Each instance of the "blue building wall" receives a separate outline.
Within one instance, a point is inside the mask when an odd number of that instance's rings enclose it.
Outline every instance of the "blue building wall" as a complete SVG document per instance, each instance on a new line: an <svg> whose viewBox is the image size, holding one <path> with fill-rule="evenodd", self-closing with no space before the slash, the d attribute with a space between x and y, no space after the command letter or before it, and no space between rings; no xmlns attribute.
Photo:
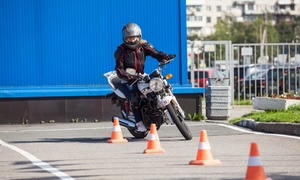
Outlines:
<svg viewBox="0 0 300 180"><path fill-rule="evenodd" d="M127 0L111 0L107 1L97 0L0 0L0 98L31 97L81 96L101 96L110 91L103 73L114 69L115 63L113 55L118 45L122 43L121 28L128 22L136 22L142 28L143 38L150 42L159 50L169 53L176 53L178 58L166 68L166 73L173 72L173 77L170 81L174 86L178 86L177 92L193 92L193 90L183 88L188 85L187 79L186 24L185 0L153 0L149 1ZM157 65L157 61L148 56L146 66L146 72L150 72Z"/></svg>

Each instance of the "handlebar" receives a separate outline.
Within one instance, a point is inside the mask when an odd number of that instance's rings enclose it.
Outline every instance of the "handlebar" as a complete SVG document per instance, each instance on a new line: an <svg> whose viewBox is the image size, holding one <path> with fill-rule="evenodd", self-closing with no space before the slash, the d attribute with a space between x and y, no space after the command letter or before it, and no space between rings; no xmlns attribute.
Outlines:
<svg viewBox="0 0 300 180"><path fill-rule="evenodd" d="M175 57L172 59L168 60L164 60L161 62L160 62L158 66L161 67L166 66L164 65L168 64L175 59Z"/></svg>

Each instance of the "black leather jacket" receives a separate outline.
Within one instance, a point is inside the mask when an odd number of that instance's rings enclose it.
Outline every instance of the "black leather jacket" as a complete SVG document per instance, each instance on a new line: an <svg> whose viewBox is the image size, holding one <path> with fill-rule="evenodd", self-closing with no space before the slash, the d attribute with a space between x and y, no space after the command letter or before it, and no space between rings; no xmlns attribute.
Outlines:
<svg viewBox="0 0 300 180"><path fill-rule="evenodd" d="M139 73L144 74L144 65L146 60L146 56L150 56L156 59L160 62L164 60L166 54L162 52L158 52L151 44L143 40L142 40L141 44L137 48L136 50L129 49L124 43L119 46L118 47L114 54L114 56L116 60L116 65L115 69L119 78L123 79L128 81L129 79L133 78L133 76L127 73L126 70L127 68L131 68L136 70L136 73Z"/></svg>

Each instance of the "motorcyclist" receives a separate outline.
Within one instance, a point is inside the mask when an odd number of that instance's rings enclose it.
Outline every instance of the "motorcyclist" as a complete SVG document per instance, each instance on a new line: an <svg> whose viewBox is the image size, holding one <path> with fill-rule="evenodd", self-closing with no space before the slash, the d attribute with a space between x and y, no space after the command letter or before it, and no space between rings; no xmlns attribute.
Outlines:
<svg viewBox="0 0 300 180"><path fill-rule="evenodd" d="M144 125L142 121L142 117L139 104L140 103L139 92L136 83L132 83L136 81L137 75L144 74L144 65L146 60L146 56L150 56L156 59L160 62L169 60L174 58L176 54L168 54L161 52L157 50L149 43L145 40L142 39L142 32L139 26L135 23L130 22L125 25L122 29L123 42L117 49L114 54L116 61L116 65L115 69L117 73L118 77L122 79L123 87L123 92L126 97L132 104L131 108L136 120L136 126L139 131L143 132L147 130Z"/></svg>

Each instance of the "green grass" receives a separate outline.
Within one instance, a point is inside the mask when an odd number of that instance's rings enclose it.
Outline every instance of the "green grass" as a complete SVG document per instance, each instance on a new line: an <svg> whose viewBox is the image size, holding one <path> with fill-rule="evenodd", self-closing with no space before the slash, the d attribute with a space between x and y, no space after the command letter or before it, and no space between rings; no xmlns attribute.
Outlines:
<svg viewBox="0 0 300 180"><path fill-rule="evenodd" d="M190 120L195 121L201 121L205 119L205 117L199 113L194 113L193 115L189 114L188 115L190 119Z"/></svg>
<svg viewBox="0 0 300 180"><path fill-rule="evenodd" d="M234 101L234 105L252 105L252 100L248 99L247 99L243 100L245 99L240 99L240 100L239 102L236 98Z"/></svg>
<svg viewBox="0 0 300 180"><path fill-rule="evenodd" d="M254 111L239 118L234 119L229 121L229 123L233 123L246 119L252 119L256 121L257 122L279 122L296 123L300 123L300 105L296 105L289 107L288 110L280 110L276 111L272 110L261 112L256 112Z"/></svg>

